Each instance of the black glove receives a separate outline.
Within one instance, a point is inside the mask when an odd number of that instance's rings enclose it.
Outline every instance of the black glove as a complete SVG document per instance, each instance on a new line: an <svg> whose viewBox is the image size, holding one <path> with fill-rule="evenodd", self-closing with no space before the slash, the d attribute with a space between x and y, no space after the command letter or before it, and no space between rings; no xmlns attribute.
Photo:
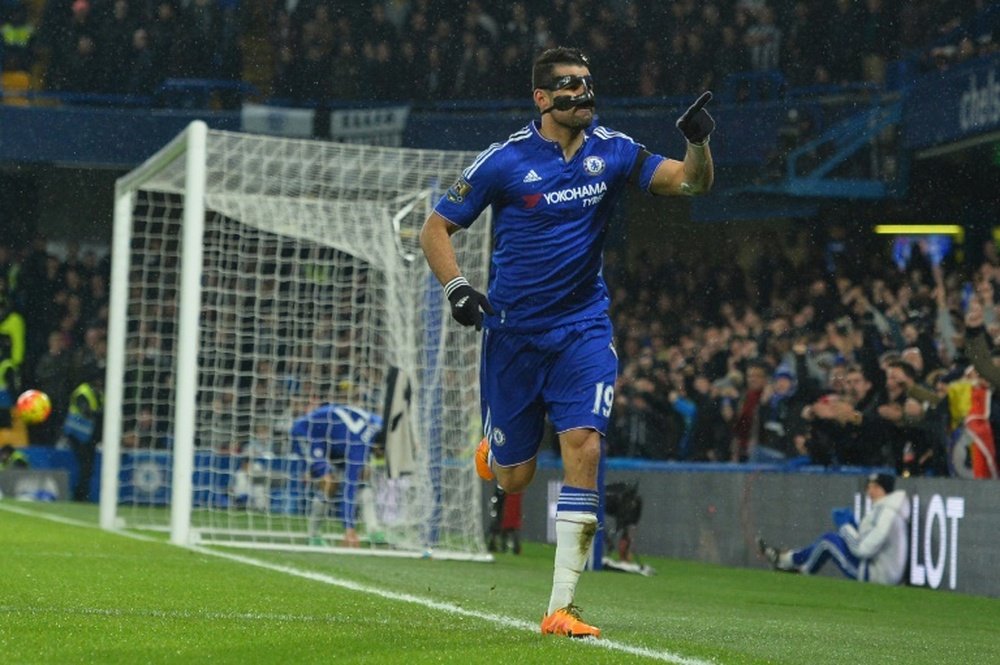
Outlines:
<svg viewBox="0 0 1000 665"><path fill-rule="evenodd" d="M705 91L693 105L689 107L681 117L676 121L676 125L683 134L688 142L698 145L704 144L715 127L715 122L709 113L703 107L714 97L710 91Z"/></svg>
<svg viewBox="0 0 1000 665"><path fill-rule="evenodd" d="M464 277L459 276L453 279L445 285L445 292L451 304L452 317L463 326L475 326L477 331L482 329L483 312L493 315L495 311L485 295L472 288Z"/></svg>

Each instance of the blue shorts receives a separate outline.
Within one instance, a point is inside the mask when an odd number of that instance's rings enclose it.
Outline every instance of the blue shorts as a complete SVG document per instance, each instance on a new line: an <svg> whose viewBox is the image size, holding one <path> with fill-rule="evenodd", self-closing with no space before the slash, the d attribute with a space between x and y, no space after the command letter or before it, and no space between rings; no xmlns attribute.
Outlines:
<svg viewBox="0 0 1000 665"><path fill-rule="evenodd" d="M537 333L522 333L489 329L484 336L481 369L482 409L485 433L489 439L494 458L499 466L514 466L528 461L536 456L543 435L546 413L558 433L574 429L588 428L605 434L614 398L617 362L610 319L603 317L579 322Z"/></svg>

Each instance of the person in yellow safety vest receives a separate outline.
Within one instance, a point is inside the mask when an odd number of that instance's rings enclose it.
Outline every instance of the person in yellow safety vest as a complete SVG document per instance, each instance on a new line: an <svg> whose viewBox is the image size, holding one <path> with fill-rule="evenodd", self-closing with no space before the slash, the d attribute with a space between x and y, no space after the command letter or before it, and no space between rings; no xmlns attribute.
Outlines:
<svg viewBox="0 0 1000 665"><path fill-rule="evenodd" d="M3 53L3 69L10 71L20 70L25 71L30 70L33 62L32 52L35 33L35 28L28 15L28 9L25 3L19 2L14 4L7 19L0 26L0 38L2 42L0 49Z"/></svg>
<svg viewBox="0 0 1000 665"><path fill-rule="evenodd" d="M101 439L101 433L103 405L103 369L92 367L87 370L81 383L71 393L67 416L63 425L64 442L73 452L78 462L80 472L74 491L74 501L87 501L89 497L90 481L93 474L97 445Z"/></svg>
<svg viewBox="0 0 1000 665"><path fill-rule="evenodd" d="M11 427L11 410L18 395L20 379L20 367L24 359L26 337L24 317L12 308L11 303L6 292L6 284L0 279L0 428Z"/></svg>

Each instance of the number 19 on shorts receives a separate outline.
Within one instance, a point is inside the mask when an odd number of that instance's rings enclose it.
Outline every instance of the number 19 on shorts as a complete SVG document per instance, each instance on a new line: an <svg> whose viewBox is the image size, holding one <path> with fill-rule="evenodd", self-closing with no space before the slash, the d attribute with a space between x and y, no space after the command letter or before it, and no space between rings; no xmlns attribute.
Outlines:
<svg viewBox="0 0 1000 665"><path fill-rule="evenodd" d="M592 412L603 417L609 417L612 408L614 397L614 385L603 382L598 382L595 387L595 397Z"/></svg>

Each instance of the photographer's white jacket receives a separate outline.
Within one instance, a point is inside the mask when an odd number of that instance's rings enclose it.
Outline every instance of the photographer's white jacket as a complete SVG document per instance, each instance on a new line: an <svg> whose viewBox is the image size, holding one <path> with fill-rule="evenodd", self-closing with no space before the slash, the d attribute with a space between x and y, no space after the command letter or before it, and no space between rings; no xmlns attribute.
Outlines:
<svg viewBox="0 0 1000 665"><path fill-rule="evenodd" d="M851 552L861 560L858 567L858 579L882 584L895 585L901 581L905 572L908 554L910 506L905 490L897 490L873 503L857 528L852 524L845 524L838 530Z"/></svg>

